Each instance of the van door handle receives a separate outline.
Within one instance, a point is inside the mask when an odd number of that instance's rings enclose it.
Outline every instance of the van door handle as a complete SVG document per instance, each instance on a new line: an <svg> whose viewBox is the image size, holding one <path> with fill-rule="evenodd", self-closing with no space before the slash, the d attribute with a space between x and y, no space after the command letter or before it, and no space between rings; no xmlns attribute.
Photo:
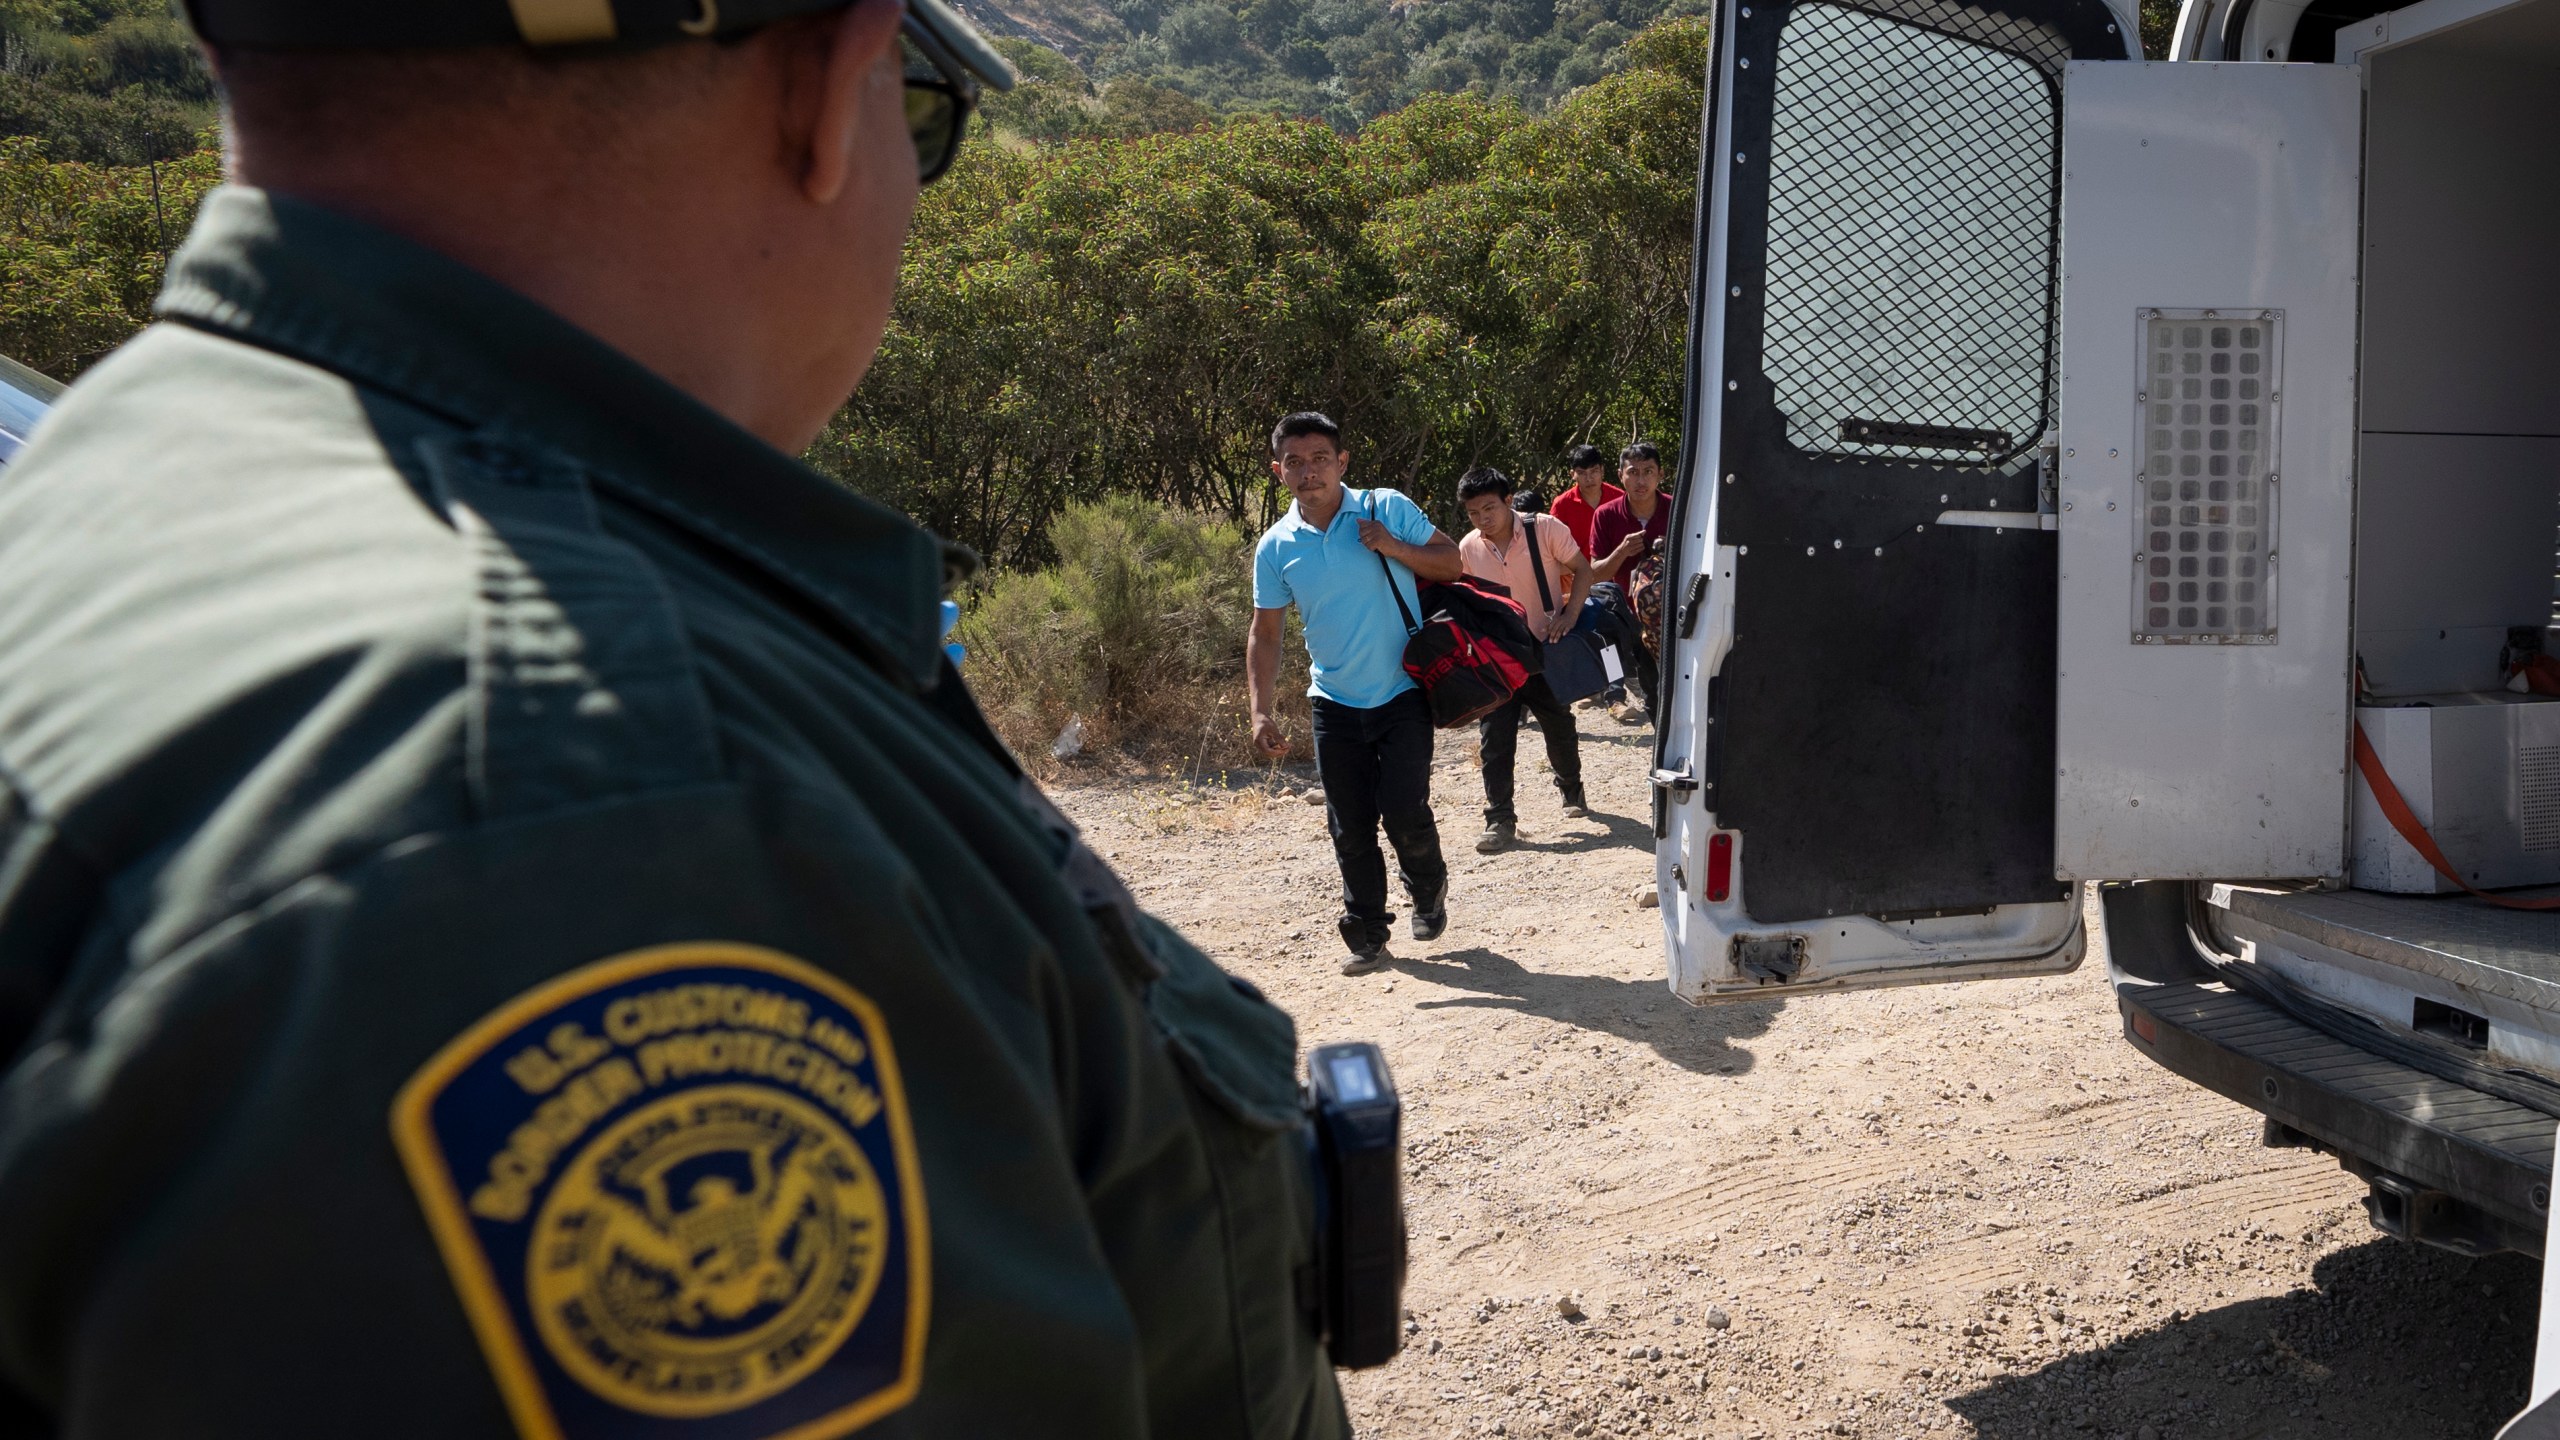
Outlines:
<svg viewBox="0 0 2560 1440"><path fill-rule="evenodd" d="M1702 570L1691 577L1678 611L1678 636L1684 640L1692 638L1700 615L1708 581L1708 574Z"/></svg>
<svg viewBox="0 0 2560 1440"><path fill-rule="evenodd" d="M2052 531L2058 529L2058 516L2054 514L1989 510L1946 510L1939 513L1936 523L1945 526Z"/></svg>

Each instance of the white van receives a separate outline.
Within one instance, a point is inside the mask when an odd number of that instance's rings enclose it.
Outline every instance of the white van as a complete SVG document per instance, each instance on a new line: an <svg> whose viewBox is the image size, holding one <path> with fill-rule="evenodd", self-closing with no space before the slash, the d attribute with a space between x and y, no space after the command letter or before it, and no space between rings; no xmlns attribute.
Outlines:
<svg viewBox="0 0 2560 1440"><path fill-rule="evenodd" d="M2268 1144L2318 1147L2371 1185L2370 1214L2384 1231L2464 1252L2543 1251L2560 1103L2560 912L2501 909L2461 890L2560 896L2560 698L2534 690L2552 621L2560 478L2560 0L2187 0L2168 63L2137 60L2136 13L2098 0L1720 0L1706 123L1686 442L1670 556L1655 820L1672 989L1691 1003L2071 970L2085 954L2080 886L2097 883L2126 1040L2159 1064L2265 1114ZM2395 824L2366 771L2401 799Z"/></svg>

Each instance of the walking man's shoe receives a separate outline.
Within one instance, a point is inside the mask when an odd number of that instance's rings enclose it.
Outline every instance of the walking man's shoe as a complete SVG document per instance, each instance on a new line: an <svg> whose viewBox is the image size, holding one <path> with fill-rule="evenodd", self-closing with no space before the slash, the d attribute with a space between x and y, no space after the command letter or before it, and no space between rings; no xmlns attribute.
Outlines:
<svg viewBox="0 0 2560 1440"><path fill-rule="evenodd" d="M1579 790L1565 792L1563 798L1562 814L1568 818L1586 818L1589 814L1585 795Z"/></svg>
<svg viewBox="0 0 2560 1440"><path fill-rule="evenodd" d="M1338 918L1337 929L1351 953L1342 964L1340 973L1346 976L1366 974L1381 968L1386 962L1385 938L1393 919L1392 915L1375 924L1347 914Z"/></svg>
<svg viewBox="0 0 2560 1440"><path fill-rule="evenodd" d="M1415 901L1415 909L1410 921L1410 933L1415 942L1428 942L1436 939L1445 931L1447 924L1446 898L1447 886L1445 882L1427 904L1418 896Z"/></svg>
<svg viewBox="0 0 2560 1440"><path fill-rule="evenodd" d="M1474 846L1479 854L1494 854L1510 847L1517 840L1514 822L1490 822Z"/></svg>

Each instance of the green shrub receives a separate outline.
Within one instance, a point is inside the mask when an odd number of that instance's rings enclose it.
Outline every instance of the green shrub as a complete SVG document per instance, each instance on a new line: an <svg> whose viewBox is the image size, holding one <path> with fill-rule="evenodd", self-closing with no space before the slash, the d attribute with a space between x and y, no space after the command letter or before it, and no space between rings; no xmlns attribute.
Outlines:
<svg viewBox="0 0 2560 1440"><path fill-rule="evenodd" d="M26 137L0 137L0 352L67 381L146 324L169 252L184 235L200 200L220 179L220 155L210 147L153 168L53 161L42 142Z"/></svg>
<svg viewBox="0 0 2560 1440"><path fill-rule="evenodd" d="M1067 506L1051 531L1059 562L1045 569L999 574L972 595L959 634L969 653L965 673L998 731L1025 758L1042 765L1070 721L1080 722L1084 753L1115 752L1138 760L1209 772L1259 767L1250 745L1243 646L1251 617L1250 536L1232 522L1168 508L1126 495ZM1282 712L1302 760L1307 755L1306 660L1294 626L1283 641Z"/></svg>
<svg viewBox="0 0 2560 1440"><path fill-rule="evenodd" d="M177 159L198 148L196 134L215 123L215 89L185 25L166 0L0 0L0 136L31 136L42 140L50 160L119 166Z"/></svg>

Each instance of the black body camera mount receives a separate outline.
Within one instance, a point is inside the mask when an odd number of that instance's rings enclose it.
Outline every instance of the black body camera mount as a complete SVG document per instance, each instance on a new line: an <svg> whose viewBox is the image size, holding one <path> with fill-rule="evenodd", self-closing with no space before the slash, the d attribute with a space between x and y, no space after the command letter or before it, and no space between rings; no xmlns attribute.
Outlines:
<svg viewBox="0 0 2560 1440"><path fill-rule="evenodd" d="M1401 1346L1401 1299L1407 1268L1407 1240L1401 1194L1400 1101L1381 1053L1373 1043L1324 1045L1309 1054L1306 1102L1317 1195L1317 1270L1321 1332L1334 1364L1346 1369L1384 1365Z"/></svg>

